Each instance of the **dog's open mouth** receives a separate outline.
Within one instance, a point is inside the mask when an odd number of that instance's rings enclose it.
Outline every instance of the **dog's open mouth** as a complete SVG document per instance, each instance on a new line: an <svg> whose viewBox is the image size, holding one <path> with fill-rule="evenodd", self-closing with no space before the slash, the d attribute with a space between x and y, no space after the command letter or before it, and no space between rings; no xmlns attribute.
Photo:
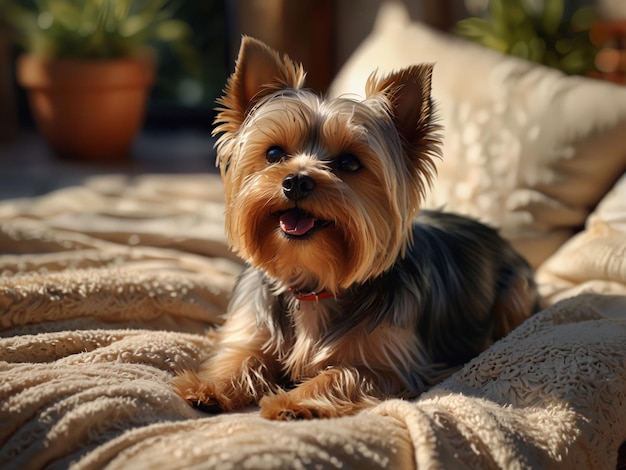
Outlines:
<svg viewBox="0 0 626 470"><path fill-rule="evenodd" d="M311 233L316 229L326 226L329 224L328 222L317 218L297 208L293 208L285 211L279 214L279 222L280 228L284 234L294 237L302 237Z"/></svg>

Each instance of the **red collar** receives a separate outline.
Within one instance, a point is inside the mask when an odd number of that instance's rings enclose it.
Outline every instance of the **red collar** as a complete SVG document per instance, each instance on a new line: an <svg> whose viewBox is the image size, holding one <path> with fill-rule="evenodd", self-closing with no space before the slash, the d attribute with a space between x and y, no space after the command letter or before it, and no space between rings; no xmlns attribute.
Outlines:
<svg viewBox="0 0 626 470"><path fill-rule="evenodd" d="M318 300L334 297L338 297L343 294L340 292L335 294L325 290L319 292L311 291L302 291L294 287L290 287L289 290L295 298L301 301L320 301Z"/></svg>

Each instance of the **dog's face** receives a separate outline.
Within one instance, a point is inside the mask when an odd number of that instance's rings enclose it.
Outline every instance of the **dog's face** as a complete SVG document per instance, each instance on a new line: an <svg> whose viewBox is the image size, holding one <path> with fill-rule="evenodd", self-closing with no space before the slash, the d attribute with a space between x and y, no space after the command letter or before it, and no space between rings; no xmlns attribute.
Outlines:
<svg viewBox="0 0 626 470"><path fill-rule="evenodd" d="M343 98L326 101L304 88L304 71L256 40L244 37L235 71L227 85L216 122L218 161L226 190L226 228L232 248L246 261L281 282L305 290L327 290L334 293L380 274L392 265L410 241L411 224L433 171L432 155L438 152L437 127L433 125L430 92L431 65L424 65L408 68L380 80L372 76L368 81L365 101Z"/></svg>

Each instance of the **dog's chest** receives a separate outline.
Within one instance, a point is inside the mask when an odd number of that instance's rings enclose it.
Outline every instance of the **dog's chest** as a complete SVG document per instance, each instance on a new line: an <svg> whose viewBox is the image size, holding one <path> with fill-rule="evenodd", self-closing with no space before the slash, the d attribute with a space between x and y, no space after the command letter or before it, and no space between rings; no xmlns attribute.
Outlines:
<svg viewBox="0 0 626 470"><path fill-rule="evenodd" d="M337 314L324 302L318 301L295 301L290 303L288 310L282 313L290 320L284 323L286 329L283 333L286 340L283 344L281 354L283 364L288 375L293 380L298 380L307 377L311 377L331 364L333 353L332 344L327 344L325 338L332 323L332 316Z"/></svg>
<svg viewBox="0 0 626 470"><path fill-rule="evenodd" d="M307 301L294 304L294 309L284 313L291 321L283 323L288 330L283 332L285 340L281 347L280 358L287 376L291 381L296 382L312 377L327 368L346 366L387 372L393 375L407 376L410 370L424 359L416 337L410 329L381 325L373 329L365 322L354 319L349 325L345 324L345 313L338 309L340 303Z"/></svg>

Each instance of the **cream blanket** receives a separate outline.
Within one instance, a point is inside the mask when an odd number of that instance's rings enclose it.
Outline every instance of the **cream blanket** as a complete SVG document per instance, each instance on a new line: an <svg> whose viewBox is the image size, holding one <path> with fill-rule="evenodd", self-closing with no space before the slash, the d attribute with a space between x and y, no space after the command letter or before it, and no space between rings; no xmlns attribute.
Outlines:
<svg viewBox="0 0 626 470"><path fill-rule="evenodd" d="M531 319L449 379L414 401L391 400L353 417L305 422L271 422L261 419L255 409L213 417L194 411L171 391L169 383L177 369L191 366L209 353L214 342L204 331L219 322L236 274L242 267L228 251L222 228L221 182L214 176L137 177L105 177L38 198L0 202L0 469L62 468L386 468L615 468L619 445L626 440L626 322L604 316L626 314L625 297L584 294L568 299L567 292L579 291L590 264L571 263L578 250L568 254L567 277L559 269L559 252L542 273L549 301L565 298ZM626 294L626 284L619 269L611 279L594 279L596 291ZM611 229L611 242L624 243L624 233ZM608 223L596 215L596 223Z"/></svg>

